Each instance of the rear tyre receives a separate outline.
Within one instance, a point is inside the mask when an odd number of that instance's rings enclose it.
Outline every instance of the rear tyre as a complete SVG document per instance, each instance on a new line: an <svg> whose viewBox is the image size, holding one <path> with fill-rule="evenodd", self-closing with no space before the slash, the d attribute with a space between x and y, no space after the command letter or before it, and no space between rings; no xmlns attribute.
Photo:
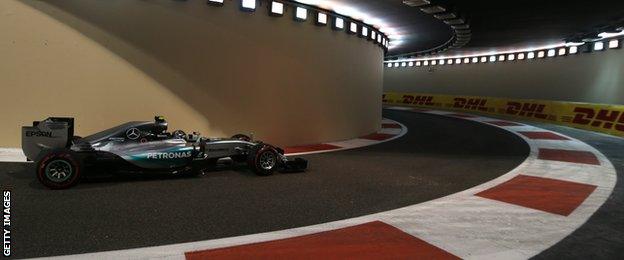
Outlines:
<svg viewBox="0 0 624 260"><path fill-rule="evenodd" d="M257 149L253 149L249 156L248 160L248 164L251 169L258 175L263 176L268 176L273 174L276 169L278 165L279 155L277 151L272 147L267 145L263 145Z"/></svg>
<svg viewBox="0 0 624 260"><path fill-rule="evenodd" d="M80 178L82 171L82 164L81 162L74 153L66 149L61 149L59 150L54 150L44 153L37 162L37 166L36 168L38 180L45 186L51 189L66 189L77 184Z"/></svg>

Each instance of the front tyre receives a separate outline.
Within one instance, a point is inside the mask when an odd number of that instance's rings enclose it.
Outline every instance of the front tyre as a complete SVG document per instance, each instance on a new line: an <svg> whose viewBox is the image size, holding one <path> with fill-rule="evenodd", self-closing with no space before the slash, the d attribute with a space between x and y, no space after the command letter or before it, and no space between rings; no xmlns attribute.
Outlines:
<svg viewBox="0 0 624 260"><path fill-rule="evenodd" d="M257 149L255 153L250 154L248 163L250 168L258 175L263 176L268 176L273 174L276 169L278 165L279 155L277 151L272 147L264 144L261 148Z"/></svg>
<svg viewBox="0 0 624 260"><path fill-rule="evenodd" d="M65 149L55 150L43 154L37 162L37 168L36 168L38 180L45 186L51 189L66 189L78 183L82 172L82 166L80 161L73 152Z"/></svg>

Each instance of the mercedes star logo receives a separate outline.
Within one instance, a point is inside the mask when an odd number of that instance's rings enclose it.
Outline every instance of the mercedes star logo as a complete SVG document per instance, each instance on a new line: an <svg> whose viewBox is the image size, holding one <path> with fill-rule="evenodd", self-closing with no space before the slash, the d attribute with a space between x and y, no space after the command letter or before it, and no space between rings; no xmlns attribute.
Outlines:
<svg viewBox="0 0 624 260"><path fill-rule="evenodd" d="M141 135L141 133L139 129L135 128L131 128L126 131L126 135L128 139L134 140L138 139Z"/></svg>

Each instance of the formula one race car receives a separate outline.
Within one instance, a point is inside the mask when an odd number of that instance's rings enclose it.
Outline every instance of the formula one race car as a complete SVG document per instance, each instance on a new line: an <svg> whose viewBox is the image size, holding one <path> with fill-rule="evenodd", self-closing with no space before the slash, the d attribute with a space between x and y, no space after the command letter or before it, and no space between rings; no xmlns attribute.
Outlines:
<svg viewBox="0 0 624 260"><path fill-rule="evenodd" d="M52 189L62 189L70 187L78 182L84 170L91 167L116 171L130 172L137 174L154 174L193 175L215 166L219 159L229 157L235 162L246 162L251 169L259 175L271 175L275 170L290 171L304 171L307 167L307 161L301 158L289 159L285 157L283 149L258 141L254 141L249 136L238 134L229 139L201 137L198 133L186 134L182 129L171 133L167 132L168 123L158 115L153 122L129 122L83 138L74 135L74 119L53 117L40 121L35 121L32 126L22 127L22 149L27 158L36 163L36 171L39 182Z"/></svg>

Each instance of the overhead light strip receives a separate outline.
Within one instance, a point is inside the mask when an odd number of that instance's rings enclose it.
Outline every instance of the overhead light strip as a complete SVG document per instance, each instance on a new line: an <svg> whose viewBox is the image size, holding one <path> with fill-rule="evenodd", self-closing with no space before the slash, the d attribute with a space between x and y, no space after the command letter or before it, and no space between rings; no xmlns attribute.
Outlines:
<svg viewBox="0 0 624 260"><path fill-rule="evenodd" d="M443 57L436 57L434 56L425 58L385 61L386 64L400 64L407 62L421 63L425 66L429 65L452 65L501 62L515 62L527 60L542 59L549 59L557 57L576 55L580 52L586 53L597 52L601 52L610 49L620 49L624 38L615 39L611 38L605 40L588 43L581 45L575 45L569 46L565 44L546 46L540 48L526 49L521 49L507 52L483 53L463 56ZM390 68L394 66L388 65Z"/></svg>
<svg viewBox="0 0 624 260"><path fill-rule="evenodd" d="M265 1L268 5L268 15L276 17L282 17L287 11L287 7L293 8L293 18L295 21L304 22L308 20L311 12L314 16L314 24L321 26L325 26L331 23L333 30L343 30L347 33L357 35L361 38L369 40L375 43L385 51L387 51L391 43L389 37L383 32L383 28L379 29L372 25L345 15L332 11L304 3L306 1L281 0L277 1L265 0L236 0L241 10L245 12L255 12ZM207 4L213 6L224 6L225 0L208 0Z"/></svg>

